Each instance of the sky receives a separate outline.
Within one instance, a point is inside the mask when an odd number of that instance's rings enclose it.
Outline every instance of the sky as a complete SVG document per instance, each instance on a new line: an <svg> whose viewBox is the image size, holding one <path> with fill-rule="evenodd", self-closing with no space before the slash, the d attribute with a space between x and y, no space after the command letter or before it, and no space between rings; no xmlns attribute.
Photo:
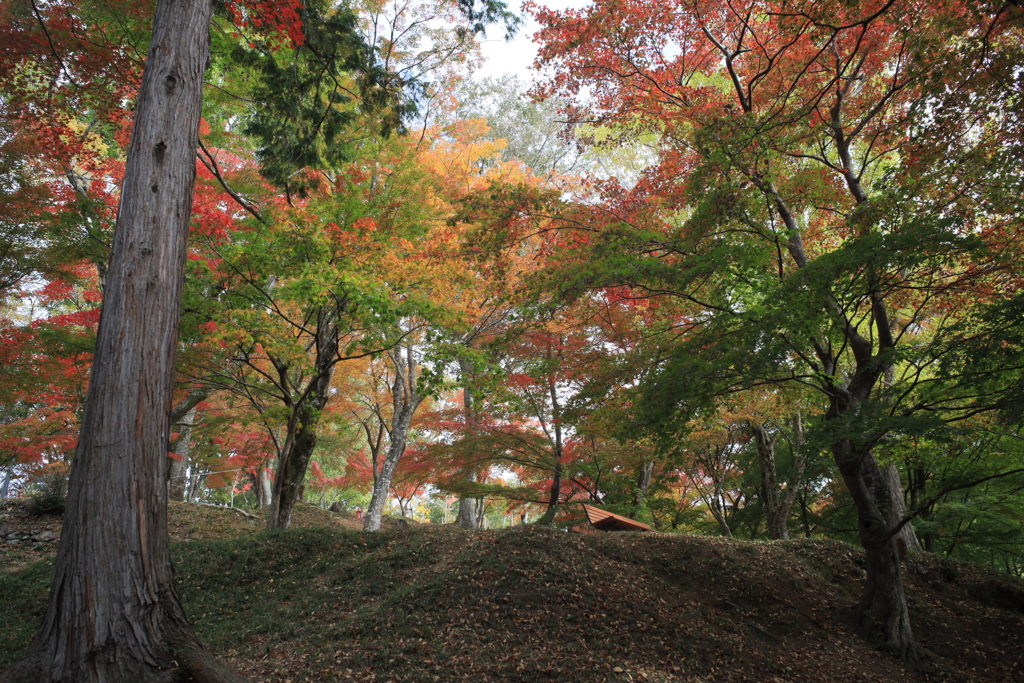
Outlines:
<svg viewBox="0 0 1024 683"><path fill-rule="evenodd" d="M524 17L524 22L513 42L506 42L503 37L503 30L499 27L493 27L481 44L481 51L485 61L480 70L475 75L476 79L489 76L497 77L507 73L513 73L526 80L532 80L533 72L530 68L536 56L537 46L531 39L534 33L539 27L537 23L523 13L517 5L521 0L507 0L510 7L519 11ZM579 8L590 4L589 0L539 0L539 4L555 9Z"/></svg>

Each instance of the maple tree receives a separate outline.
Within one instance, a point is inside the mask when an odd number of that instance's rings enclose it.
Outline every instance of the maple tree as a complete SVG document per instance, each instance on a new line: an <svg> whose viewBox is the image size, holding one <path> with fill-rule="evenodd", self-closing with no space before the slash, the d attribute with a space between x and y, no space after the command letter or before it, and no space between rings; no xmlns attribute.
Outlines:
<svg viewBox="0 0 1024 683"><path fill-rule="evenodd" d="M268 528L285 528L305 483L325 501L338 490L372 491L365 528L374 530L390 496L406 515L413 500L435 490L459 494L458 525L478 529L487 510L543 504L542 524L578 522L568 503L584 500L662 528L781 539L794 530L860 541L869 562L858 622L871 641L918 665L898 558L915 544L1020 571L1019 478L1023 354L1020 255L1020 11L1010 5L917 4L896 0L827 6L809 1L604 1L563 13L532 7L543 27L541 61L554 68L537 104L520 100L514 80L453 89L479 21L501 18L500 6L433 2L358 7L254 1L223 4L212 21L214 46L198 139L183 308L174 393L162 375L157 419L147 440L147 530L161 537L160 488L169 469L171 498L185 497L186 469L203 500L268 506ZM129 207L131 111L150 41L146 9L115 3L16 3L4 8L0 116L0 462L60 473L70 459L90 468L82 412L102 297L122 283L109 251L119 204ZM166 611L188 648L206 658L176 611L172 592ZM75 477L71 509L102 487ZM424 128L404 131L415 114Z"/></svg>
<svg viewBox="0 0 1024 683"><path fill-rule="evenodd" d="M1014 101L1012 58L1020 37L1014 8L991 6L970 8L954 2L924 6L894 1L834 7L812 2L694 2L679 4L598 2L584 9L559 12L533 7L543 27L541 61L557 68L539 95L572 98L586 89L567 111L569 121L617 125L623 136L654 135L661 143L659 158L629 191L608 182L603 210L569 224L590 226L594 251L606 268L566 277L563 292L605 282L686 301L692 313L676 323L680 342L646 390L648 407L666 430L673 416L695 410L715 394L761 384L803 383L816 388L829 403L825 416L829 448L857 510L860 541L867 555L868 576L858 614L861 629L872 641L916 667L922 659L912 633L894 537L901 527L887 516L893 495L872 450L885 435L935 427L936 421L955 420L979 407L952 396L924 398L937 357L964 309L1015 285L1017 221L997 200L1009 179L1004 172L989 191L981 177L1006 140L1017 139L1016 123L997 114ZM967 166L947 164L937 140L956 141L949 153ZM700 387L678 379L700 376Z"/></svg>

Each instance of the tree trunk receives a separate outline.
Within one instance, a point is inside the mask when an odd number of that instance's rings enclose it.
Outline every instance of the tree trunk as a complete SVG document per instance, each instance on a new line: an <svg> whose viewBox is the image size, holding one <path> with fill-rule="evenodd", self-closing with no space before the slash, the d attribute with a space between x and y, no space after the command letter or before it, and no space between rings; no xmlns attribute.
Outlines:
<svg viewBox="0 0 1024 683"><path fill-rule="evenodd" d="M552 482L549 492L548 506L544 513L537 521L538 525L549 526L553 525L560 497L563 472L562 462L563 452L563 445L560 408L557 389L553 376L549 375L547 380L549 399L551 403L551 428L550 433L545 426L545 432L549 432L549 440L552 436L553 475ZM550 361L552 357L552 346L549 339L546 345L546 357Z"/></svg>
<svg viewBox="0 0 1024 683"><path fill-rule="evenodd" d="M317 443L317 434L320 415L330 396L330 388L339 345L339 334L336 326L327 322L332 312L321 312L315 347L316 356L314 367L316 373L312 379L308 392L291 405L292 411L284 446L281 450L273 484L271 503L269 507L267 530L287 529L290 525L293 507L300 498L303 483L309 463ZM283 377L287 378L288 370L284 364L275 364Z"/></svg>
<svg viewBox="0 0 1024 683"><path fill-rule="evenodd" d="M634 493L634 503L636 508L640 509L646 507L646 503L650 486L652 480L655 463L653 460L645 463L641 463L638 473L638 477L637 486Z"/></svg>
<svg viewBox="0 0 1024 683"><path fill-rule="evenodd" d="M855 611L856 626L872 644L901 658L911 670L916 670L922 663L922 656L912 632L901 569L899 553L895 537L887 539L891 526L887 520L892 495L885 477L870 451L858 449L850 439L842 439L833 446L833 453L841 474L857 509L860 540L867 560L867 578L861 600Z"/></svg>
<svg viewBox="0 0 1024 683"><path fill-rule="evenodd" d="M910 496L910 505L911 509L917 510L925 496L929 475L928 471L922 468L909 468L909 479L908 492ZM928 552L934 552L934 534L930 532L921 533L920 540L923 545L923 551ZM930 515L930 506L921 511L920 518L927 519ZM915 537L917 537L917 533L915 529Z"/></svg>
<svg viewBox="0 0 1024 683"><path fill-rule="evenodd" d="M365 516L364 531L379 531L382 513L390 488L394 473L401 457L404 453L413 416L423 397L416 392L416 360L411 346L397 346L392 356L395 366L395 379L392 386L393 413L389 447L380 472L375 480L373 494Z"/></svg>
<svg viewBox="0 0 1024 683"><path fill-rule="evenodd" d="M763 424L753 425L754 435L760 462L762 490L762 499L764 504L768 535L772 540L782 540L788 538L787 520L789 510L782 510L777 481L777 473L775 451L776 436L770 434Z"/></svg>
<svg viewBox="0 0 1024 683"><path fill-rule="evenodd" d="M185 617L176 592L170 559L167 525L167 451L175 360L204 73L209 55L209 25L213 9L211 0L159 0L156 11L152 40L141 86L106 285L91 378L76 455L72 463L71 482L49 604L41 628L23 658L0 679L6 682L243 681L242 677L228 671L203 648Z"/></svg>
<svg viewBox="0 0 1024 683"><path fill-rule="evenodd" d="M751 426L754 435L760 462L762 485L762 498L764 502L768 536L774 540L788 540L788 522L794 502L803 484L803 476L805 465L805 457L802 452L803 448L803 427L801 414L797 413L792 419L793 435L791 442L793 458L793 472L784 493L778 483L776 452L777 437L773 435L761 424Z"/></svg>
<svg viewBox="0 0 1024 683"><path fill-rule="evenodd" d="M192 432L195 421L196 408L192 407L179 422L179 437L172 445L171 451L176 457L170 457L169 478L169 499L177 501L184 501L186 497L188 478L187 474Z"/></svg>
<svg viewBox="0 0 1024 683"><path fill-rule="evenodd" d="M269 507L272 503L273 495L272 496L273 483L268 470L266 466L261 465L257 470L255 477L257 501L259 508Z"/></svg>
<svg viewBox="0 0 1024 683"><path fill-rule="evenodd" d="M899 470L895 465L889 464L883 471L891 497L891 502L887 512L887 522L891 529L896 526L907 513L906 505L902 493L902 488ZM897 546L901 558L905 557L908 552L924 552L915 532L912 523L908 521L896 535Z"/></svg>
<svg viewBox="0 0 1024 683"><path fill-rule="evenodd" d="M459 506L455 524L459 527L465 529L475 529L479 528L480 521L477 515L477 503L479 499L466 496L461 496L458 503Z"/></svg>
<svg viewBox="0 0 1024 683"><path fill-rule="evenodd" d="M390 490L390 484L393 478L394 472L401 457L404 452L407 434L406 430L392 430L392 440L385 458L379 475L375 483L371 499L364 518L364 531L380 531L383 509Z"/></svg>
<svg viewBox="0 0 1024 683"><path fill-rule="evenodd" d="M538 519L537 524L544 526L549 526L553 525L559 501L562 478L562 466L559 458L555 466L551 485L549 491L549 497L546 510L542 516Z"/></svg>
<svg viewBox="0 0 1024 683"><path fill-rule="evenodd" d="M470 364L464 359L460 359L459 364L463 385L463 400L464 418L467 431L471 433L478 417L474 408L472 392L468 386L472 371ZM462 495L459 499L459 508L455 524L460 528L467 529L478 529L481 522L481 516L476 513L481 499ZM476 473L470 475L469 480L475 483L477 479Z"/></svg>
<svg viewBox="0 0 1024 683"><path fill-rule="evenodd" d="M14 466L15 465L11 464L4 468L4 476L2 485L0 485L0 499L4 499L8 497Z"/></svg>
<svg viewBox="0 0 1024 683"><path fill-rule="evenodd" d="M327 385L322 394L311 395L303 408L298 411L297 418L298 426L293 439L289 441L288 446L281 454L274 480L268 516L267 530L289 529L294 504L301 498L302 486L307 468L317 443L317 430L320 412L327 399L330 380L329 375L325 381Z"/></svg>

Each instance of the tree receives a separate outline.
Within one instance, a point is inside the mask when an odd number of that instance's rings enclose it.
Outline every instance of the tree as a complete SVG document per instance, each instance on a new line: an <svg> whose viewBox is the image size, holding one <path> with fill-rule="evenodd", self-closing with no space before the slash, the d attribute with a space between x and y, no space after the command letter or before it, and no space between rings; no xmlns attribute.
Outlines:
<svg viewBox="0 0 1024 683"><path fill-rule="evenodd" d="M922 659L910 625L890 508L894 498L873 451L881 439L926 430L984 407L923 392L959 316L982 297L1000 297L997 272L1012 271L1018 222L1005 199L1011 164L985 179L1005 142L1019 140L1019 121L997 113L1014 109L1019 30L1009 6L968 10L955 3L868 2L852 6L808 2L697 1L661 12L610 1L570 12L535 11L544 28L541 60L561 67L539 94L570 98L587 89L567 112L570 122L617 126L628 134L658 136L660 156L630 192L610 186L601 211L569 224L589 227L597 267L563 279L563 291L617 283L688 303L691 314L675 321L676 350L665 355L645 394L650 415L690 415L717 396L765 384L813 386L826 399L827 444L855 507L868 570L857 621L867 638L916 667ZM963 165L952 165L938 152L940 139Z"/></svg>
<svg viewBox="0 0 1024 683"><path fill-rule="evenodd" d="M409 437L409 430L417 409L425 398L418 373L419 360L413 344L409 339L391 348L388 369L393 376L390 386L391 407L390 422L386 427L389 441L388 447L378 470L376 457L374 461L373 494L365 516L364 529L368 531L379 531L384 504L391 490L393 477L400 460L405 452ZM405 334L411 334L413 330L408 330Z"/></svg>
<svg viewBox="0 0 1024 683"><path fill-rule="evenodd" d="M183 677L204 681L243 680L220 665L200 644L180 607L171 570L167 524L167 448L176 345L204 77L209 51L209 26L214 4L208 1L162 2L157 6L150 49L139 95L82 430L72 470L69 498L50 602L41 630L22 659L4 675L3 681L59 681L108 680L165 681Z"/></svg>

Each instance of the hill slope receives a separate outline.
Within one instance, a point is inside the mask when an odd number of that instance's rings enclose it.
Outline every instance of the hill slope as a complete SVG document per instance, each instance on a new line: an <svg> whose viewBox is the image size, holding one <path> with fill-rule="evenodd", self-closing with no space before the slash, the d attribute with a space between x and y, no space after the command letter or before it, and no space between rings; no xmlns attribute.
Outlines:
<svg viewBox="0 0 1024 683"><path fill-rule="evenodd" d="M912 557L905 565L915 632L932 659L928 674L909 675L885 654L872 650L845 630L845 615L859 592L863 574L856 548L826 541L748 543L717 538L650 534L570 534L527 526L483 533L429 525L372 535L343 529L344 523L310 507L298 518L307 528L269 535L231 511L176 505L171 523L181 595L202 639L259 681L626 681L1024 681L1024 584L981 568L931 557ZM10 663L32 634L45 605L48 566L42 562L14 574L0 574L0 613L6 615L0 637L0 667Z"/></svg>

